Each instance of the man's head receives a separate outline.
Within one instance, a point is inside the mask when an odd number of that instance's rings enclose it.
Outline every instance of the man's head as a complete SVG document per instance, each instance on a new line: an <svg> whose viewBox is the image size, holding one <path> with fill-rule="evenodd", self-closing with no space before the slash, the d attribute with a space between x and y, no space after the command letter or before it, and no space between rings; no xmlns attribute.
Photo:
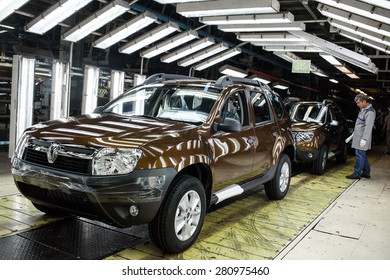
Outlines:
<svg viewBox="0 0 390 280"><path fill-rule="evenodd" d="M355 96L354 100L359 108L363 108L367 107L370 103L371 101L368 95L360 93Z"/></svg>

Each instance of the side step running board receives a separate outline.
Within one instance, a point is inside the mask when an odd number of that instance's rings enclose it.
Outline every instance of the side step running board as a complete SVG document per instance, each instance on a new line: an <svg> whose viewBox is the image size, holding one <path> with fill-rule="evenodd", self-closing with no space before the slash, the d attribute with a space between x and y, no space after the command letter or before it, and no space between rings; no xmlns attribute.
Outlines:
<svg viewBox="0 0 390 280"><path fill-rule="evenodd" d="M243 194L243 193L259 187L261 186L261 190L265 187L263 185L258 183L258 181L255 180L242 184L243 185L233 184L225 188L214 193L211 200L211 204L217 204L227 199Z"/></svg>

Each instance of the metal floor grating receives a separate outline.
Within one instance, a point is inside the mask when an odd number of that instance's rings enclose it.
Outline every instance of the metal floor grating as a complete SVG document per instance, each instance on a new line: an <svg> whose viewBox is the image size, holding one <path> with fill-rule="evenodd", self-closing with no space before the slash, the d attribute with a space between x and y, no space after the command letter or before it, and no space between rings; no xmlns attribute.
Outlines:
<svg viewBox="0 0 390 280"><path fill-rule="evenodd" d="M46 259L69 260L75 259L93 260L102 259L119 251L124 249L133 247L141 241L141 236L147 236L146 231L148 229L142 226L125 229L119 229L84 219L66 219L39 228L0 239L0 260L42 260Z"/></svg>

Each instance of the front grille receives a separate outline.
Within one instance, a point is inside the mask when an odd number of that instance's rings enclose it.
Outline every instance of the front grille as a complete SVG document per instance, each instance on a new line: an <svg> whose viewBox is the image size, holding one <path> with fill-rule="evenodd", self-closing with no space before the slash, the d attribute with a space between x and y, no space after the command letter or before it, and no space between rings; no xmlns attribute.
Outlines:
<svg viewBox="0 0 390 280"><path fill-rule="evenodd" d="M52 143L38 139L32 138L27 144L24 152L23 159L29 162L40 165L49 167L55 169L83 174L87 175L91 174L91 164L94 152L97 151L94 149L80 146L62 145L57 144L57 148L59 149L57 157L52 164L48 160L48 152Z"/></svg>
<svg viewBox="0 0 390 280"><path fill-rule="evenodd" d="M47 159L47 154L41 151L37 151L29 147L27 147L25 151L25 155L24 159L29 162L57 169L69 171L79 173L86 174L90 174L90 160L86 159L70 157L59 155L53 163L49 163Z"/></svg>

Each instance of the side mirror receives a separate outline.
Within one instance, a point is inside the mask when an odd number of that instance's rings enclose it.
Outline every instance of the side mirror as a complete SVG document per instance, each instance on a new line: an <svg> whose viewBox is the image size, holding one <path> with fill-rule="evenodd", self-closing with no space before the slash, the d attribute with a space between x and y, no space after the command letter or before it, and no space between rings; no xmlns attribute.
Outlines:
<svg viewBox="0 0 390 280"><path fill-rule="evenodd" d="M331 126L339 126L339 122L335 120L332 120L330 123Z"/></svg>
<svg viewBox="0 0 390 280"><path fill-rule="evenodd" d="M241 124L238 120L231 118L225 118L224 122L218 125L218 129L227 132L240 132L242 128Z"/></svg>
<svg viewBox="0 0 390 280"><path fill-rule="evenodd" d="M103 108L103 106L100 106L96 107L93 111L93 113L101 113L101 112Z"/></svg>

